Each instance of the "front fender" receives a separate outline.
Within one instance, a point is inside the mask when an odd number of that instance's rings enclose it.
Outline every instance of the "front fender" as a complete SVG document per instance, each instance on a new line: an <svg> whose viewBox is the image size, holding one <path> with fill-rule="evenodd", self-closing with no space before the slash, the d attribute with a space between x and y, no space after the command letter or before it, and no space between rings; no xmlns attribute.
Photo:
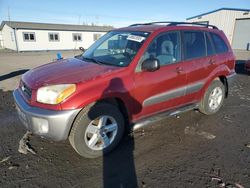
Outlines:
<svg viewBox="0 0 250 188"><path fill-rule="evenodd" d="M76 93L68 100L62 103L62 109L81 109L89 105L98 101L109 99L117 99L123 103L129 116L131 116L131 114L137 113L141 110L141 106L133 96L131 93L133 86L131 77L129 78L124 77L120 78L116 77L114 78L103 80L97 80L85 83L78 86L77 89Z"/></svg>

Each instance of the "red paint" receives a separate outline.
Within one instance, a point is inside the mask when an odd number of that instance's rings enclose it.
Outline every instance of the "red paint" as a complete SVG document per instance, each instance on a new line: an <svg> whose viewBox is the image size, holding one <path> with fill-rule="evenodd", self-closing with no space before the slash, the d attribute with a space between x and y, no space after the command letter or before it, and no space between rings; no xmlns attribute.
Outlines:
<svg viewBox="0 0 250 188"><path fill-rule="evenodd" d="M245 68L248 73L250 73L250 60L247 60L245 64Z"/></svg>
<svg viewBox="0 0 250 188"><path fill-rule="evenodd" d="M133 60L128 67L116 67L85 62L74 58L70 59L62 60L38 67L26 73L22 79L33 90L31 101L28 101L30 105L42 108L56 110L66 110L70 109L83 108L90 103L107 98L115 98L121 100L125 105L129 114L129 120L135 121L147 116L166 110L175 108L182 105L200 101L206 89L214 78L221 76L227 77L234 70L235 60L232 50L223 32L218 30L199 27L175 26L164 26L155 25L151 26L142 26L122 28L117 30L132 31L143 31L151 33L142 46ZM163 32L171 31L173 30L196 30L214 32L220 35L226 42L229 48L229 52L219 55L215 55L165 66L154 72L134 72L139 60L150 43L156 36ZM38 88L44 86L65 83L73 83L77 84L77 89L74 94L58 105L47 105L36 102L36 93ZM205 83L203 88L197 92L189 94L160 103L144 107L142 105L144 100L154 95L176 89L202 80ZM180 67L183 71L179 74L176 70ZM214 60L214 64L209 64L210 59Z"/></svg>

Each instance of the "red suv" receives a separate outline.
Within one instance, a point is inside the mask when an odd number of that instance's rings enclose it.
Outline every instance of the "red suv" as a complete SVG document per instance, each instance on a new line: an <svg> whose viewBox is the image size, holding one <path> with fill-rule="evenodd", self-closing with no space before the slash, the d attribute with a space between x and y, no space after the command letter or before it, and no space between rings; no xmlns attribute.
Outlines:
<svg viewBox="0 0 250 188"><path fill-rule="evenodd" d="M217 112L221 107L228 92L230 78L234 76L235 57L229 44L223 32L218 30L215 26L180 22L156 22L143 24L135 24L128 27L111 31L102 37L80 56L76 58L58 60L31 70L23 75L19 87L14 91L14 95L20 119L27 129L40 136L59 141L69 139L72 146L81 156L92 158L97 157L114 149L122 138L125 128L135 129L163 118L191 109L199 109L202 113L210 115Z"/></svg>

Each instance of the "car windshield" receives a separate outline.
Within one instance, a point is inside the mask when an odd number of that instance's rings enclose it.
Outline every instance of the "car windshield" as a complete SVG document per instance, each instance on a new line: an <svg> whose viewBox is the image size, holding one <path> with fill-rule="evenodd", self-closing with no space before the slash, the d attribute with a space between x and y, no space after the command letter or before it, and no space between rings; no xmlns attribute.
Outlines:
<svg viewBox="0 0 250 188"><path fill-rule="evenodd" d="M128 66L135 56L145 40L148 37L149 33L147 32L134 32L116 31L112 31L106 34L98 40L87 50L86 50L82 56L83 59L89 61L100 64L104 64L123 67Z"/></svg>

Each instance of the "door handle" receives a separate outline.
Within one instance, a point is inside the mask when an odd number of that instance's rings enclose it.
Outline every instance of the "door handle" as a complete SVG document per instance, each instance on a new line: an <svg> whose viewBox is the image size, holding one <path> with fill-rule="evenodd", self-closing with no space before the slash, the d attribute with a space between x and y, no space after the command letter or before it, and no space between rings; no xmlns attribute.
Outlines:
<svg viewBox="0 0 250 188"><path fill-rule="evenodd" d="M214 65L216 61L214 59L210 59L209 62L210 65Z"/></svg>
<svg viewBox="0 0 250 188"><path fill-rule="evenodd" d="M176 70L177 73L179 74L183 72L183 68L181 67L177 67Z"/></svg>

